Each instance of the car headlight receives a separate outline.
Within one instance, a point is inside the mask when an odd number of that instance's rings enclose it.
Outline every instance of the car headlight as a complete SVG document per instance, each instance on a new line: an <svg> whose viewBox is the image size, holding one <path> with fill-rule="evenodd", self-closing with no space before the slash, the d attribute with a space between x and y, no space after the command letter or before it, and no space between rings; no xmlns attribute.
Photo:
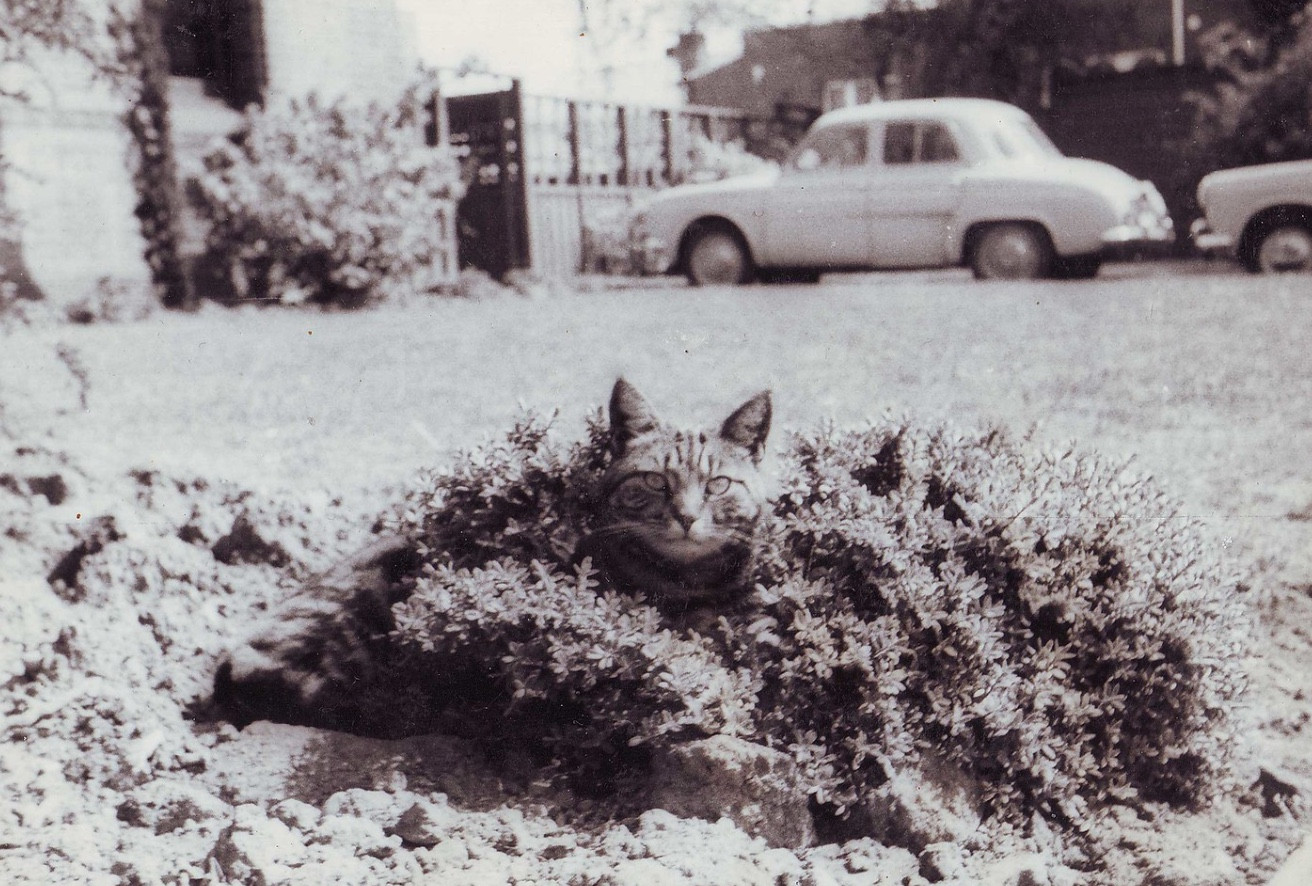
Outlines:
<svg viewBox="0 0 1312 886"><path fill-rule="evenodd" d="M1173 226L1166 203L1156 188L1150 183L1145 183L1141 191L1132 201L1123 218L1123 224L1133 226L1145 231L1170 230Z"/></svg>

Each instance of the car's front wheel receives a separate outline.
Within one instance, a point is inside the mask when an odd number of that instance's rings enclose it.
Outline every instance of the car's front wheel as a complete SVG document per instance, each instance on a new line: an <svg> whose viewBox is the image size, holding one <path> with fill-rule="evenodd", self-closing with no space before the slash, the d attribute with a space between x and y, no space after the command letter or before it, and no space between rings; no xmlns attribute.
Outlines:
<svg viewBox="0 0 1312 886"><path fill-rule="evenodd" d="M1312 270L1312 226L1296 223L1287 223L1274 227L1263 234L1255 245L1256 266L1258 270L1265 273Z"/></svg>
<svg viewBox="0 0 1312 886"><path fill-rule="evenodd" d="M687 278L694 285L732 285L747 282L752 270L752 263L745 244L736 232L722 227L704 228L693 234L687 248L685 266Z"/></svg>
<svg viewBox="0 0 1312 886"><path fill-rule="evenodd" d="M1048 274L1053 260L1053 251L1046 232L1038 225L1016 222L990 224L974 236L969 255L969 262L975 277L982 280L1029 280L1042 278Z"/></svg>

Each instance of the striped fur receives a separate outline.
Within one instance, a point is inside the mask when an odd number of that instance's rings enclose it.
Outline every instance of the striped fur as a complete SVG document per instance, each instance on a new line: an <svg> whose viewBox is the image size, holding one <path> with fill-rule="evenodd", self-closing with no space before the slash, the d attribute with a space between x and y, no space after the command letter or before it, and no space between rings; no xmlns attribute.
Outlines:
<svg viewBox="0 0 1312 886"><path fill-rule="evenodd" d="M724 600L745 588L754 558L758 525L766 503L766 485L760 466L771 419L771 403L768 391L751 398L730 416L717 433L673 429L660 421L640 393L624 379L618 380L612 393L610 413L615 456L597 491L598 508L592 534L584 541L581 554L589 556L610 585L647 594L659 605L676 609Z"/></svg>
<svg viewBox="0 0 1312 886"><path fill-rule="evenodd" d="M610 407L615 457L596 491L592 533L581 544L578 557L589 557L612 587L644 593L672 615L729 600L745 587L753 564L758 523L767 497L760 465L771 418L770 394L758 394L733 413L716 433L678 430L662 425L638 391L622 379L615 384ZM213 701L220 714L239 725L262 719L359 731L362 718L359 696L388 681L389 632L395 627L391 607L409 593L422 559L415 545L405 538L385 538L309 581L270 616L269 625L222 661L216 673Z"/></svg>

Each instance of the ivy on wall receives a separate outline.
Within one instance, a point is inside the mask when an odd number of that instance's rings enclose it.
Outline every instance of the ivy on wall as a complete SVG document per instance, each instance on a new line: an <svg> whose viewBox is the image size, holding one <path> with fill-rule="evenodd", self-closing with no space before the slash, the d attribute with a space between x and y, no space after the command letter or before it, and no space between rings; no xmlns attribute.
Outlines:
<svg viewBox="0 0 1312 886"><path fill-rule="evenodd" d="M168 98L169 61L162 33L169 0L142 0L137 9L129 13L116 13L112 27L129 102L123 119L136 148L133 181L139 198L135 210L145 242L145 257L155 287L165 308L189 309L195 306L195 295L181 255L180 221L182 202L170 130Z"/></svg>

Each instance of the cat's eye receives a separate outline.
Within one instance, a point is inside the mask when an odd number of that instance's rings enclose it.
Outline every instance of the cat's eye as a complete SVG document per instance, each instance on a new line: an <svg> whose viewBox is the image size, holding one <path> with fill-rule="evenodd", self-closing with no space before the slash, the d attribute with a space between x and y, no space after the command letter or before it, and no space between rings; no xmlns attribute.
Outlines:
<svg viewBox="0 0 1312 886"><path fill-rule="evenodd" d="M728 492L733 482L731 478L724 476L717 476L710 479L706 484L705 489L707 494L712 495L720 495Z"/></svg>
<svg viewBox="0 0 1312 886"><path fill-rule="evenodd" d="M646 472L639 475L640 480L643 486L652 491L665 492L668 488L668 481L664 474L653 472Z"/></svg>

